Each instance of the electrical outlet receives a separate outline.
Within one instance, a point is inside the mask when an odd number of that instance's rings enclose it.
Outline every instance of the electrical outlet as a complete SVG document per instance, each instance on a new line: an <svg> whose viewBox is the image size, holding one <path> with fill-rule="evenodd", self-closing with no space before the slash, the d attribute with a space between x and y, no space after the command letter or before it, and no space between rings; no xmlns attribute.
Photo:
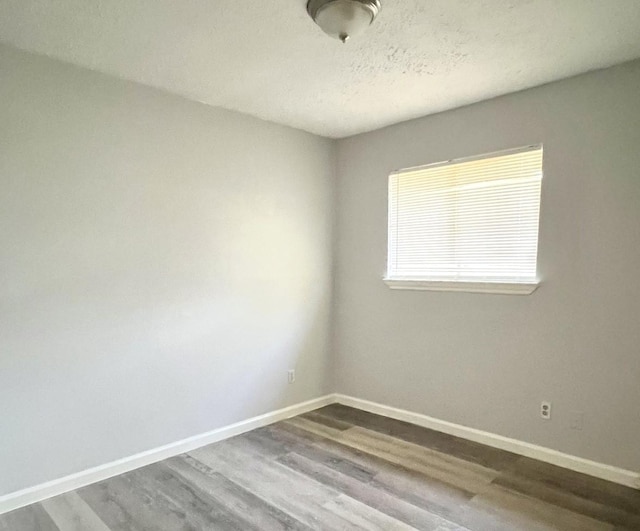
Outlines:
<svg viewBox="0 0 640 531"><path fill-rule="evenodd" d="M293 384L295 381L296 376L295 375L295 371L296 370L292 369L288 371L288 382L289 384Z"/></svg>
<svg viewBox="0 0 640 531"><path fill-rule="evenodd" d="M584 424L584 413L580 411L573 411L571 415L570 429L575 430L582 431Z"/></svg>
<svg viewBox="0 0 640 531"><path fill-rule="evenodd" d="M545 401L541 402L540 411L540 417L546 420L550 420L551 418L551 402L550 402Z"/></svg>

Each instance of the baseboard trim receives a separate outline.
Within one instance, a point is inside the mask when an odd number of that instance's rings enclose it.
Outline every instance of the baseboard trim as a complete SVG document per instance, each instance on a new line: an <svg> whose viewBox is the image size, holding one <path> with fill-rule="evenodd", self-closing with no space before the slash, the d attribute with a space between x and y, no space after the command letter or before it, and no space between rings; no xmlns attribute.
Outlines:
<svg viewBox="0 0 640 531"><path fill-rule="evenodd" d="M219 441L298 415L302 414L335 402L335 395L332 394L303 402L204 433L92 468L51 481L8 494L0 497L0 514L8 512L109 478Z"/></svg>
<svg viewBox="0 0 640 531"><path fill-rule="evenodd" d="M431 417L421 414L341 394L335 394L335 401L341 404L431 429L535 459L575 471L637 489L640 489L640 473L627 470L582 458L537 445Z"/></svg>
<svg viewBox="0 0 640 531"><path fill-rule="evenodd" d="M0 497L0 514L8 512L133 470L279 421L334 403L341 404L431 429L535 459L640 490L640 473L627 470L582 458L537 445L431 417L421 414L341 394L330 394L280 409L198 435L159 447L54 480L5 495Z"/></svg>

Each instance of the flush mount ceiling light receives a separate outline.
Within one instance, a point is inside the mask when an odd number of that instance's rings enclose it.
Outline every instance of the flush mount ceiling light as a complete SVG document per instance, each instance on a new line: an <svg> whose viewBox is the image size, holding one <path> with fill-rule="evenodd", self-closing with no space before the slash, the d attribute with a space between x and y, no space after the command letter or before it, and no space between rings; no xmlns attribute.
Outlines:
<svg viewBox="0 0 640 531"><path fill-rule="evenodd" d="M379 0L308 0L307 9L310 16L323 31L329 35L340 40L344 43L350 38L363 32L373 22L381 7Z"/></svg>

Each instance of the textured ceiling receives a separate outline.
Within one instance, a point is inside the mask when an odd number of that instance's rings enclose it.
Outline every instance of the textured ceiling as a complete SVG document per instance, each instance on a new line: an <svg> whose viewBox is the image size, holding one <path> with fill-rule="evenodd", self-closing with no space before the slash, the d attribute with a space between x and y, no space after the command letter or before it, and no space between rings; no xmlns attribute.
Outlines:
<svg viewBox="0 0 640 531"><path fill-rule="evenodd" d="M22 48L173 92L198 101L235 110L330 137L342 137L640 57L640 0L385 0L377 22L363 35L344 45L325 36L307 16L303 0L0 0L0 41Z"/></svg>

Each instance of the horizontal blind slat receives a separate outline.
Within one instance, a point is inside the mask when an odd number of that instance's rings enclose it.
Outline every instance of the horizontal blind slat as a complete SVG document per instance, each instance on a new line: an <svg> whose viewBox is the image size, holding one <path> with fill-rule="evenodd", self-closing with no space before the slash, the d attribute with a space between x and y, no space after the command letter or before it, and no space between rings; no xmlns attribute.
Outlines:
<svg viewBox="0 0 640 531"><path fill-rule="evenodd" d="M529 279L535 277L538 240L539 205L542 179L542 148L537 148L519 152L410 170L393 174L389 177L389 229L388 276L413 276L421 278L454 278Z"/></svg>

